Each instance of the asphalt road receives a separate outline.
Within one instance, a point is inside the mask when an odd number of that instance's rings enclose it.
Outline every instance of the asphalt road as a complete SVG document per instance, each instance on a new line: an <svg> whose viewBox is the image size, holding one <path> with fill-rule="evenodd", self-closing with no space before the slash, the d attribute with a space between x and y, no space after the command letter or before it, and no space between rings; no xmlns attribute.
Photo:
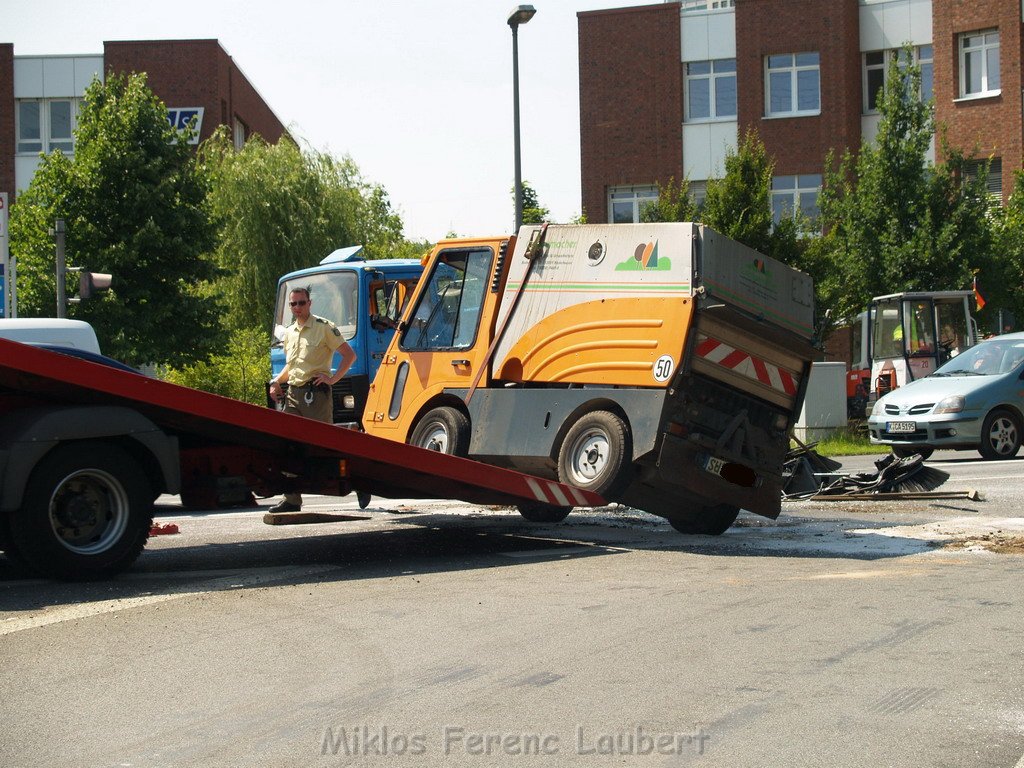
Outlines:
<svg viewBox="0 0 1024 768"><path fill-rule="evenodd" d="M0 766L162 766L513 765L1019 766L1024 752L1024 651L1020 645L1024 461L983 462L973 454L939 453L928 464L951 473L944 490L980 489L986 500L787 502L778 522L747 515L722 537L683 537L658 518L622 509L574 512L563 525L531 525L512 512L449 502L377 501L363 514L350 499L310 498L306 508L363 518L336 523L286 527L263 525L262 509L189 514L162 497L158 522L179 525L179 534L155 537L132 571L108 582L72 585L17 578L0 557ZM849 471L869 470L871 459L850 459Z"/></svg>

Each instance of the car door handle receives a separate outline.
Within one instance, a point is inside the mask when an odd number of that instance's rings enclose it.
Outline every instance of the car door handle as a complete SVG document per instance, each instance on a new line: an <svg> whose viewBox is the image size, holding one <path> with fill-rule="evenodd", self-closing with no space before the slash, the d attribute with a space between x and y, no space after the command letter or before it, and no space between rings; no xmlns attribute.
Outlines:
<svg viewBox="0 0 1024 768"><path fill-rule="evenodd" d="M470 361L467 359L455 359L451 361L452 367L467 367L470 365Z"/></svg>

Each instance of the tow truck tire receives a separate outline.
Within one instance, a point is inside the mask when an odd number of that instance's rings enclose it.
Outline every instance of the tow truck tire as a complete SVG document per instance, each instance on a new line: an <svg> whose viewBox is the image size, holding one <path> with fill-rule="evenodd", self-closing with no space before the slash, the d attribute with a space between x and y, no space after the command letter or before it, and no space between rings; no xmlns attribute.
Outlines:
<svg viewBox="0 0 1024 768"><path fill-rule="evenodd" d="M555 523L563 521L572 511L572 507L561 507L544 504L538 502L533 504L526 503L518 505L518 510L522 517L531 522L540 523Z"/></svg>
<svg viewBox="0 0 1024 768"><path fill-rule="evenodd" d="M470 436L470 423L468 417L460 410L446 405L427 412L419 421L414 429L409 442L413 445L451 455L464 457L468 455Z"/></svg>
<svg viewBox="0 0 1024 768"><path fill-rule="evenodd" d="M560 482L607 497L613 496L622 490L628 482L629 464L632 452L631 437L628 427L618 415L608 411L592 411L580 417L569 430L562 442L558 458L558 475Z"/></svg>
<svg viewBox="0 0 1024 768"><path fill-rule="evenodd" d="M1014 459L1020 448L1022 439L1022 430L1020 420L1010 411L1006 409L995 409L985 418L982 429L979 452L985 459L994 460Z"/></svg>
<svg viewBox="0 0 1024 768"><path fill-rule="evenodd" d="M722 534L731 527L737 518L740 511L738 507L725 504L721 504L704 508L695 516L686 518L678 517L669 518L669 522L676 531L689 535L708 535L717 536Z"/></svg>
<svg viewBox="0 0 1024 768"><path fill-rule="evenodd" d="M892 452L899 458L907 458L919 455L922 457L922 460L927 460L935 450L929 447L916 448L899 446L892 446Z"/></svg>
<svg viewBox="0 0 1024 768"><path fill-rule="evenodd" d="M27 483L21 506L10 518L10 534L19 554L33 570L47 577L70 580L85 580L105 577L127 568L140 554L148 538L153 518L152 486L140 464L120 447L104 442L84 441L59 446L43 458L33 470Z"/></svg>

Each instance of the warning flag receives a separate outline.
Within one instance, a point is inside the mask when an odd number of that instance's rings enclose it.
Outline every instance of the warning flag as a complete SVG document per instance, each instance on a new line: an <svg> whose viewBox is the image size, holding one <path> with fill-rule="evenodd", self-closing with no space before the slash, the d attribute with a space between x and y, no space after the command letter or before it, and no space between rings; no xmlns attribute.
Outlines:
<svg viewBox="0 0 1024 768"><path fill-rule="evenodd" d="M986 303L979 286L976 275L973 279L973 290L976 301L977 308L979 311L983 309Z"/></svg>

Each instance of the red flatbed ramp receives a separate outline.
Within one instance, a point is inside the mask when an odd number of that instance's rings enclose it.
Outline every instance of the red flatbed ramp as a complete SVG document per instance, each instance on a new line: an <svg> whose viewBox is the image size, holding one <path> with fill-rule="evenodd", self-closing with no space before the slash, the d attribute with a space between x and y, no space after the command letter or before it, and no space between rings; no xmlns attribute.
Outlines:
<svg viewBox="0 0 1024 768"><path fill-rule="evenodd" d="M0 414L15 407L42 404L126 406L141 413L169 433L216 445L240 446L289 456L332 457L345 460L352 487L388 497L449 498L484 504L515 504L540 502L556 506L599 506L607 503L599 495L567 485L462 458L450 456L185 387L56 352L0 339Z"/></svg>

